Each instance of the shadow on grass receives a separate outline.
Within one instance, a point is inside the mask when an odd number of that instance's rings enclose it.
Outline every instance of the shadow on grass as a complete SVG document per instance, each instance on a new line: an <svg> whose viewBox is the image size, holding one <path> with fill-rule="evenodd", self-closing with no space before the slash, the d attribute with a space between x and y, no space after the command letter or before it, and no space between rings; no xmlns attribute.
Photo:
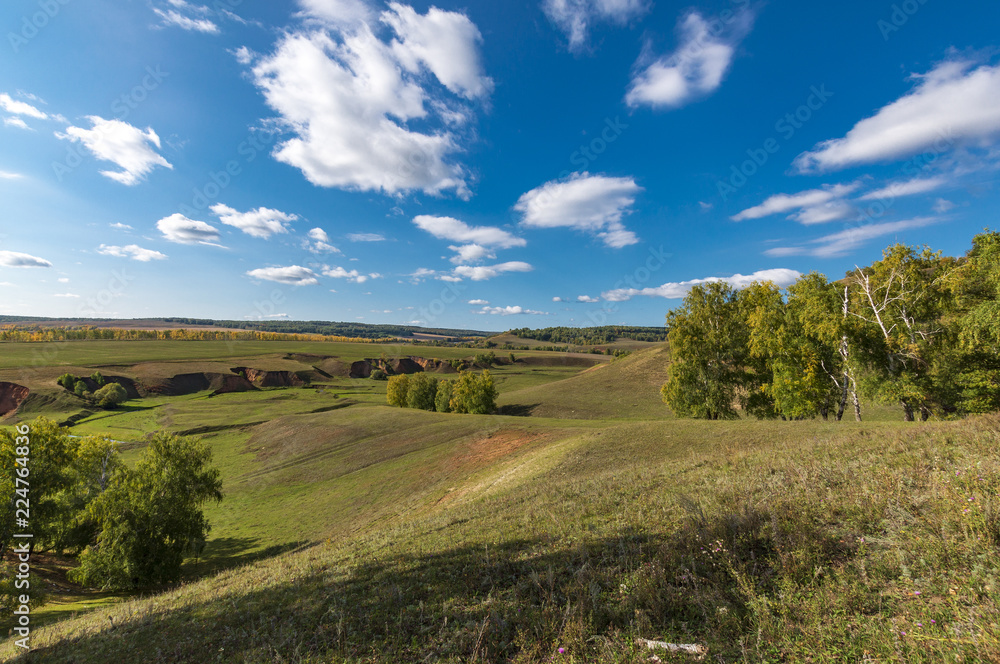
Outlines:
<svg viewBox="0 0 1000 664"><path fill-rule="evenodd" d="M434 661L465 662L550 661L558 646L568 645L581 650L598 648L590 634L606 635L623 653L640 611L644 617L640 628L687 638L704 626L680 591L663 601L642 595L621 594L618 584L622 574L654 560L662 542L643 534L635 533L578 544L553 552L551 541L529 540L456 548L428 555L401 555L385 547L384 557L355 560L349 567L295 559L249 569L225 591L212 591L212 600L189 595L181 600L174 598L113 620L95 615L90 634L76 626L62 641L13 660L19 662L201 662L210 646L214 661L235 662L319 661L410 662ZM239 540L220 544L240 549Z"/></svg>
<svg viewBox="0 0 1000 664"><path fill-rule="evenodd" d="M302 550L316 543L303 540L259 548L259 538L248 538L228 537L210 539L199 559L186 563L183 569L184 581L192 581L225 570L257 562L286 553Z"/></svg>
<svg viewBox="0 0 1000 664"><path fill-rule="evenodd" d="M535 408L536 408L541 404L507 404L509 405L500 406L497 411L497 414L501 415L525 417L531 416Z"/></svg>

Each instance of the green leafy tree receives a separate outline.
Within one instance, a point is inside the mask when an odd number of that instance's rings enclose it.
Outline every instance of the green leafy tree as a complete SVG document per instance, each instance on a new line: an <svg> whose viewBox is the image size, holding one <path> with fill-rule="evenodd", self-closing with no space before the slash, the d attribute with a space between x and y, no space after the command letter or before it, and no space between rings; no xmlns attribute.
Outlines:
<svg viewBox="0 0 1000 664"><path fill-rule="evenodd" d="M381 369L375 369L371 372L370 377L371 379L377 381L385 381L389 378L387 374Z"/></svg>
<svg viewBox="0 0 1000 664"><path fill-rule="evenodd" d="M407 406L411 408L434 411L438 383L437 379L431 377L425 373L420 372L410 376L407 392Z"/></svg>
<svg viewBox="0 0 1000 664"><path fill-rule="evenodd" d="M94 541L97 534L97 525L87 509L91 502L105 491L113 478L124 466L116 443L110 439L99 437L89 437L82 439L72 439L76 444L69 467L70 479L68 486L58 495L61 506L58 522L55 526L53 548L58 551L69 550L77 554Z"/></svg>
<svg viewBox="0 0 1000 664"><path fill-rule="evenodd" d="M206 501L223 499L219 470L210 467L211 451L204 443L163 433L155 435L134 470L119 468L112 477L105 491L89 504L88 510L98 529L96 543L83 552L79 566L70 573L71 580L90 586L116 590L132 590L179 582L181 565L186 554L199 554L210 528L201 508Z"/></svg>
<svg viewBox="0 0 1000 664"><path fill-rule="evenodd" d="M67 373L60 376L57 380L57 384L63 387L69 391L73 391L78 378L70 373Z"/></svg>
<svg viewBox="0 0 1000 664"><path fill-rule="evenodd" d="M105 379L100 371L95 371L91 376L91 380L95 382L99 387L103 387L106 383Z"/></svg>
<svg viewBox="0 0 1000 664"><path fill-rule="evenodd" d="M885 250L882 259L867 268L856 270L849 275L852 291L851 314L865 324L867 338L874 341L867 345L869 371L865 383L869 392L880 401L897 403L902 407L905 421L914 421L914 411L919 409L923 419L928 419L936 396L930 369L936 351L945 343L944 328L941 322L943 296L935 280L941 275L943 264L939 255L926 248L919 252L911 247L898 244Z"/></svg>
<svg viewBox="0 0 1000 664"><path fill-rule="evenodd" d="M667 316L671 362L668 368L668 379L661 390L664 402L679 416L712 419L731 419L739 417L736 409L738 393L745 382L748 347L748 330L742 319L736 291L726 283L715 282L695 286L684 299L682 306L670 312Z"/></svg>
<svg viewBox="0 0 1000 664"><path fill-rule="evenodd" d="M85 381L81 379L77 379L74 384L73 392L79 397L84 398L88 398L91 394L88 389L87 385Z"/></svg>
<svg viewBox="0 0 1000 664"><path fill-rule="evenodd" d="M451 412L451 407L450 403L453 395L453 382L449 380L440 380L437 385L437 389L435 397L435 411L444 413Z"/></svg>
<svg viewBox="0 0 1000 664"><path fill-rule="evenodd" d="M93 398L101 408L113 409L122 403L128 400L128 394L126 390L122 385L112 382L99 389L93 394Z"/></svg>
<svg viewBox="0 0 1000 664"><path fill-rule="evenodd" d="M30 523L34 537L31 541L32 548L51 548L57 541L61 523L66 520L65 507L61 494L72 486L73 477L70 465L74 454L75 442L54 422L41 417L29 423L19 425L15 430L0 429L0 465L5 471L0 479L0 558L9 545L14 531L18 498L30 499ZM23 486L16 485L18 458L29 458L27 479L31 491L19 493Z"/></svg>
<svg viewBox="0 0 1000 664"><path fill-rule="evenodd" d="M410 377L404 374L389 377L387 388L387 403L392 406L407 407L407 396Z"/></svg>
<svg viewBox="0 0 1000 664"><path fill-rule="evenodd" d="M472 372L463 372L453 386L453 391L450 403L452 412L474 414L490 414L496 410L496 400L498 392L493 379L489 371L485 370L480 376Z"/></svg>

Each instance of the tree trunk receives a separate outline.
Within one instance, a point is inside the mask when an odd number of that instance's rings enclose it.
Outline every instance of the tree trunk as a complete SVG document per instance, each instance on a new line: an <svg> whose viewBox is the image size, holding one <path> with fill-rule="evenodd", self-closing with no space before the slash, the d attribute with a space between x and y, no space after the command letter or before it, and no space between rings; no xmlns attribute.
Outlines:
<svg viewBox="0 0 1000 664"><path fill-rule="evenodd" d="M915 422L914 413L912 405L904 399L900 401L904 411L904 421L909 422Z"/></svg>
<svg viewBox="0 0 1000 664"><path fill-rule="evenodd" d="M931 412L926 405L921 404L920 408L921 418L921 422L925 422L930 418Z"/></svg>
<svg viewBox="0 0 1000 664"><path fill-rule="evenodd" d="M849 382L849 372L845 369L842 381L842 392L841 397L836 415L836 420L841 421L845 412L849 389L848 380Z"/></svg>

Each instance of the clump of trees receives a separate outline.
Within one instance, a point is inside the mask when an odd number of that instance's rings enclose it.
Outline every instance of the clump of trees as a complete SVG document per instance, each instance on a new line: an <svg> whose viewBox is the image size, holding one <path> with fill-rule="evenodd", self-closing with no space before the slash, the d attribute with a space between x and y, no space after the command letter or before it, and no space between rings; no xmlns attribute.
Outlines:
<svg viewBox="0 0 1000 664"><path fill-rule="evenodd" d="M821 274L811 272L783 291L772 283L756 283L739 291L722 282L694 286L680 307L667 314L671 359L667 382L662 389L663 399L678 415L711 419L735 418L741 412L761 418L843 417L849 406L858 421L862 416L859 394L878 402L898 405L906 422L938 415L987 412L1000 409L1000 233L987 231L974 237L972 250L957 260L935 252L897 244L886 249L881 260L848 273L844 279L831 283Z"/></svg>
<svg viewBox="0 0 1000 664"><path fill-rule="evenodd" d="M134 469L124 465L116 442L100 437L74 438L49 419L39 418L28 425L30 445L30 500L33 550L80 555L80 566L69 573L72 580L93 587L117 590L152 588L178 582L183 557L200 552L210 528L201 508L208 500L222 500L220 472L211 467L211 452L204 443L163 433L155 435ZM0 477L0 559L12 542L15 499L21 496L13 472ZM13 470L24 449L18 433L5 430L0 431L0 466Z"/></svg>
<svg viewBox="0 0 1000 664"><path fill-rule="evenodd" d="M88 380L97 385L97 389L92 392L86 380L69 373L61 375L57 380L58 384L77 396L92 402L96 405L106 409L113 409L129 399L127 391L121 384L114 382L108 382L99 371L95 371Z"/></svg>
<svg viewBox="0 0 1000 664"><path fill-rule="evenodd" d="M473 372L462 372L457 380L440 380L422 372L410 375L398 375L390 378L387 387L387 403L394 406L413 408L431 411L470 414L490 414L496 410L496 400L498 393L494 380L489 371L485 370L480 375Z"/></svg>

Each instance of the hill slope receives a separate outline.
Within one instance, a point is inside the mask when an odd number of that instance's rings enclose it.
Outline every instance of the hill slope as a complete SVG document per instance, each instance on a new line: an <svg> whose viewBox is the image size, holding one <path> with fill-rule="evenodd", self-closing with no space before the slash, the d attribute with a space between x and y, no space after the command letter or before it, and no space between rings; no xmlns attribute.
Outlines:
<svg viewBox="0 0 1000 664"><path fill-rule="evenodd" d="M924 425L801 422L640 422L578 427L508 454L498 452L440 497L417 498L407 518L212 577L152 598L127 603L42 629L26 662L518 662L647 662L650 655L634 646L636 636L705 645L717 661L995 661L1000 655L1000 599L996 547L1000 545L1000 463L995 454L1000 416ZM280 465L290 452L277 441L288 421L264 435L276 443L265 463ZM374 461L369 469L436 448L430 435L429 445ZM316 433L318 448L336 447L337 434ZM350 461L340 467L343 478L357 471ZM435 424L418 414L415 428ZM419 461L408 472L422 473Z"/></svg>

